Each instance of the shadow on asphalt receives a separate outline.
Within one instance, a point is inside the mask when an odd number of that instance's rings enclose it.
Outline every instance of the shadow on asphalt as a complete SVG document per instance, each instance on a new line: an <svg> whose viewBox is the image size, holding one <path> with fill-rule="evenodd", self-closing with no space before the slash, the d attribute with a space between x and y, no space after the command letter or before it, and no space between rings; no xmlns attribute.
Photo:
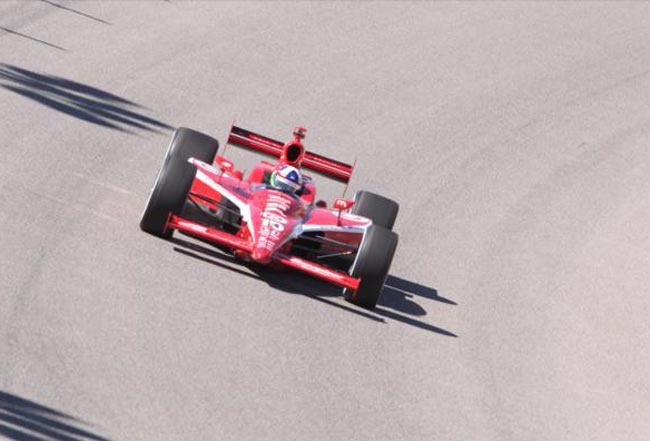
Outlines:
<svg viewBox="0 0 650 441"><path fill-rule="evenodd" d="M15 66L0 63L0 87L35 101L50 108L87 122L129 133L135 133L130 129L137 129L152 132L158 132L172 129L172 127L163 122L147 116L141 112L142 107L131 101L94 87L57 76L42 74Z"/></svg>
<svg viewBox="0 0 650 441"><path fill-rule="evenodd" d="M83 422L71 416L26 399L11 394L0 390L0 438L16 441L85 441L89 440L108 441L108 439L97 435L83 428Z"/></svg>
<svg viewBox="0 0 650 441"><path fill-rule="evenodd" d="M424 308L415 301L416 296L452 305L457 305L452 300L438 295L437 290L394 276L388 277L378 305L374 310L370 311L331 299L335 297L341 297L341 289L316 279L294 272L289 277L286 271L275 271L265 267L243 262L228 254L222 253L212 247L175 237L169 240L175 245L173 249L179 253L228 270L233 271L241 275L263 281L272 287L285 292L303 295L312 299L363 317L378 322L386 323L386 319L397 321L408 325L439 334L452 337L458 337L454 333L414 318L426 315ZM252 273L241 268L243 267L250 269Z"/></svg>

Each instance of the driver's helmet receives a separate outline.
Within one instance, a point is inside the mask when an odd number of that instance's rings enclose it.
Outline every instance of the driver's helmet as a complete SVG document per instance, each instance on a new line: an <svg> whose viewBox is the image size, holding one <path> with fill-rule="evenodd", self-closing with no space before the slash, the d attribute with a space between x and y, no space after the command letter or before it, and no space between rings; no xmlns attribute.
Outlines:
<svg viewBox="0 0 650 441"><path fill-rule="evenodd" d="M301 172L295 167L288 165L282 165L271 173L270 182L271 186L277 189L290 192L295 194L302 186L303 182Z"/></svg>

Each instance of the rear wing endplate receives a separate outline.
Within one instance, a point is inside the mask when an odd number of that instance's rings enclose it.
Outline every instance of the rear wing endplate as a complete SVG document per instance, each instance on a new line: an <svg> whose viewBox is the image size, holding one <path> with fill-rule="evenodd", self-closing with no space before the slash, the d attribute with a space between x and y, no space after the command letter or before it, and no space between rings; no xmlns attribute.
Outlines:
<svg viewBox="0 0 650 441"><path fill-rule="evenodd" d="M281 142L233 125L227 142L233 145L254 150L272 157L280 158L282 154L284 144ZM350 180L353 170L353 166L312 152L306 151L302 161L302 166L339 181L346 183Z"/></svg>

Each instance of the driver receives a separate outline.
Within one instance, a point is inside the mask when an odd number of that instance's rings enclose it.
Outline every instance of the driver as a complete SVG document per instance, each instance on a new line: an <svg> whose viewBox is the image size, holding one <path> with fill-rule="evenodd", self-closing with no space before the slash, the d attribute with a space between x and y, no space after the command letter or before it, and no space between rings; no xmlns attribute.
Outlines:
<svg viewBox="0 0 650 441"><path fill-rule="evenodd" d="M299 169L293 166L285 164L280 164L272 173L269 181L271 186L279 190L288 192L296 195L301 189L303 185L303 180L302 175Z"/></svg>

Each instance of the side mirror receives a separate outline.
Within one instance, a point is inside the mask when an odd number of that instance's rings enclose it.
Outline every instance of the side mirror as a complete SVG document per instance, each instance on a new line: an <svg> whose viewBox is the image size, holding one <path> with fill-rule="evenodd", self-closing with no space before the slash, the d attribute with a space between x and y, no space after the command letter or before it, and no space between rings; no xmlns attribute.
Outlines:
<svg viewBox="0 0 650 441"><path fill-rule="evenodd" d="M344 210L348 210L350 208L354 205L354 201L353 200L338 198L336 199L335 199L333 204L333 208L338 210L340 211Z"/></svg>
<svg viewBox="0 0 650 441"><path fill-rule="evenodd" d="M234 169L234 163L231 161L222 156L217 156L215 160L216 164L218 165L221 170L229 173L233 173Z"/></svg>

